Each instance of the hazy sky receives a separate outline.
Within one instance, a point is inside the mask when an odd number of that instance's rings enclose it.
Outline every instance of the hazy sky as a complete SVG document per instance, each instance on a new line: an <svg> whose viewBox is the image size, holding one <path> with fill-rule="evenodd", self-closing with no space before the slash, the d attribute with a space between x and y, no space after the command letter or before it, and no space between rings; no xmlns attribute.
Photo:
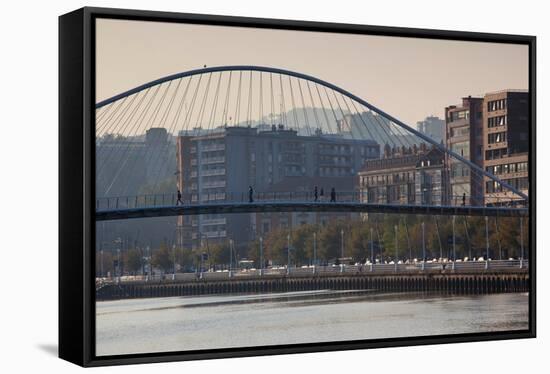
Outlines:
<svg viewBox="0 0 550 374"><path fill-rule="evenodd" d="M411 125L431 114L444 118L444 106L458 104L463 96L473 96L508 88L528 89L528 47L523 45L450 41L295 31L273 30L151 22L111 20L97 20L97 102L139 85L167 75L207 66L230 65L258 65L282 68L308 74L335 84L359 96L376 106Z"/></svg>

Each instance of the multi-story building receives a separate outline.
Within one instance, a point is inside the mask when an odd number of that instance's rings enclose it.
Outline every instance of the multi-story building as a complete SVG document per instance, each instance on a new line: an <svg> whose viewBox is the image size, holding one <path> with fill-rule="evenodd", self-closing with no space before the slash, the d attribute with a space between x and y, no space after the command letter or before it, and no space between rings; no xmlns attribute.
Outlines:
<svg viewBox="0 0 550 374"><path fill-rule="evenodd" d="M445 135L445 121L435 116L427 116L423 121L418 121L416 125L418 131L434 140L439 143L444 139Z"/></svg>
<svg viewBox="0 0 550 374"><path fill-rule="evenodd" d="M529 111L528 92L519 90L505 90L486 94L484 98L483 115L483 129L484 165L485 169L510 185L528 194L529 183L528 179L529 121L528 115ZM485 205L504 205L517 200L518 196L491 179L484 177L484 183Z"/></svg>
<svg viewBox="0 0 550 374"><path fill-rule="evenodd" d="M178 136L177 145L178 188L182 191L184 198L194 202L235 201L247 200L249 186L253 187L256 196L285 187L289 192L293 191L289 180L299 180L300 188L313 191L315 178L349 178L355 176L366 159L379 158L379 145L371 140L357 140L318 131L313 136L303 136L292 130L281 125L269 127L234 127L220 128L199 136L184 135ZM206 217L180 218L179 222L181 246L199 247L201 240L224 240L228 238L234 238L245 242L253 238L257 231L255 214L234 214L230 216L217 215ZM325 190L328 195L331 186L326 186ZM291 222L301 222L298 218Z"/></svg>
<svg viewBox="0 0 550 374"><path fill-rule="evenodd" d="M529 119L528 92L520 90L505 90L486 94L483 98L465 97L461 106L451 106L446 108L446 143L447 147L512 186L527 194L529 185L528 180L528 153ZM468 203L475 205L491 205L508 204L512 201L517 201L518 196L500 184L478 172L473 172L469 166L451 157L447 157L447 166L449 170L451 204L461 200L459 195L466 194Z"/></svg>
<svg viewBox="0 0 550 374"><path fill-rule="evenodd" d="M158 185L173 176L175 166L174 141L164 128L152 128L147 130L145 136L139 136L127 137L108 134L99 139L96 144L96 195L100 197L107 196L124 196L151 193L148 189Z"/></svg>
<svg viewBox="0 0 550 374"><path fill-rule="evenodd" d="M457 154L483 168L483 98L475 98L470 96L462 99L462 105L445 107L446 129L446 147ZM465 205L483 205L483 177L478 173L472 173L471 167L456 158L446 156L446 162L449 172L449 182L448 189L449 203L455 205L461 205L465 196Z"/></svg>
<svg viewBox="0 0 550 374"><path fill-rule="evenodd" d="M447 178L443 152L434 147L427 147L424 142L418 148L415 144L412 148L391 148L388 144L384 148L384 158L366 161L359 175L362 202L381 204L413 204L440 205L446 203L446 184Z"/></svg>
<svg viewBox="0 0 550 374"><path fill-rule="evenodd" d="M357 196L357 176L331 177L288 177L270 187L265 193L269 196L278 197L283 199L287 198L292 198L291 193L296 198L311 201L314 199L314 188L317 187L318 195L318 201L328 201L330 198L330 192L333 187L336 192L336 200L346 200ZM253 225L256 229L256 235L259 236L265 235L275 229L290 229L299 225L308 224L325 225L338 220L346 220L359 218L359 214L351 212L283 212L279 213L256 213L253 217Z"/></svg>

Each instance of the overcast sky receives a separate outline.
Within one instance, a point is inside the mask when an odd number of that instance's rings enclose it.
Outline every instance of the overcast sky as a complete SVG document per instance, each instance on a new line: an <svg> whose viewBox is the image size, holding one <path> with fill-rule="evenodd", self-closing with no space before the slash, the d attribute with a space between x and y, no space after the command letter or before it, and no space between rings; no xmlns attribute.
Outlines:
<svg viewBox="0 0 550 374"><path fill-rule="evenodd" d="M262 65L292 70L314 76L340 86L411 125L431 114L444 118L444 107L459 103L462 97L470 95L474 96L507 88L528 89L528 47L523 45L469 42L295 31L273 30L151 22L99 19L97 23L97 102L139 85L167 75L207 66L228 65Z"/></svg>

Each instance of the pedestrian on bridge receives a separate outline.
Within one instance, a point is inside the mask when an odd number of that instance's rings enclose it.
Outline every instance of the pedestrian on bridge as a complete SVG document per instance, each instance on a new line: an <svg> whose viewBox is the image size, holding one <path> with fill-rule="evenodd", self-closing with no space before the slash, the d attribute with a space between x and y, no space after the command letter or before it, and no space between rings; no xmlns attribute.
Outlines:
<svg viewBox="0 0 550 374"><path fill-rule="evenodd" d="M465 206L466 204L466 195L467 194L463 193L462 200L462 206Z"/></svg>
<svg viewBox="0 0 550 374"><path fill-rule="evenodd" d="M324 198L324 189L322 186L320 190L320 196L322 202Z"/></svg>
<svg viewBox="0 0 550 374"><path fill-rule="evenodd" d="M314 201L317 202L318 202L318 188L316 185L314 188Z"/></svg>
<svg viewBox="0 0 550 374"><path fill-rule="evenodd" d="M254 191L252 186L250 184L249 186L249 203L253 203L254 201L253 197Z"/></svg>
<svg viewBox="0 0 550 374"><path fill-rule="evenodd" d="M179 204L183 205L182 196L181 192L178 188L177 193L177 200L176 205L181 205Z"/></svg>
<svg viewBox="0 0 550 374"><path fill-rule="evenodd" d="M330 202L336 202L336 192L334 187L332 187L330 194Z"/></svg>

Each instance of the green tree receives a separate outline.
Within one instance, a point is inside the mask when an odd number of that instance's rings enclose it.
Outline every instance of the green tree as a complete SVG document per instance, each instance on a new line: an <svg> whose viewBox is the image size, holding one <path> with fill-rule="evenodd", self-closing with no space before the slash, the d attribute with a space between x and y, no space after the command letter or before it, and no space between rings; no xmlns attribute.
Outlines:
<svg viewBox="0 0 550 374"><path fill-rule="evenodd" d="M135 274L140 270L141 270L143 262L141 250L137 249L131 249L128 251L126 263L127 265L127 269L131 274Z"/></svg>
<svg viewBox="0 0 550 374"><path fill-rule="evenodd" d="M313 261L313 234L316 230L316 227L313 225L301 225L292 232L291 237L291 246L292 250L291 254L295 264L298 266L309 264Z"/></svg>
<svg viewBox="0 0 550 374"><path fill-rule="evenodd" d="M291 232L287 229L277 229L269 232L268 234L264 239L264 256L266 260L270 260L274 264L278 265L282 265L287 263L287 236Z"/></svg>
<svg viewBox="0 0 550 374"><path fill-rule="evenodd" d="M159 249L158 249L153 252L152 261L153 266L161 268L165 272L171 271L173 268L173 253L168 247L165 242L162 242Z"/></svg>
<svg viewBox="0 0 550 374"><path fill-rule="evenodd" d="M183 269L183 271L190 271L195 268L194 267L195 264L194 257L192 250L187 248L177 248L176 251L176 263L180 265Z"/></svg>
<svg viewBox="0 0 550 374"><path fill-rule="evenodd" d="M214 265L221 265L225 266L229 264L230 260L229 258L230 254L230 246L228 241L225 241L221 243L212 244L209 246L210 252L209 261Z"/></svg>
<svg viewBox="0 0 550 374"><path fill-rule="evenodd" d="M343 222L339 220L323 227L318 236L318 248L319 258L323 259L326 261L332 260L341 257L341 231L344 227Z"/></svg>
<svg viewBox="0 0 550 374"><path fill-rule="evenodd" d="M370 226L365 222L356 222L350 226L350 233L346 237L348 240L349 245L346 247L350 248L350 253L351 257L358 261L362 261L368 258L370 259Z"/></svg>

